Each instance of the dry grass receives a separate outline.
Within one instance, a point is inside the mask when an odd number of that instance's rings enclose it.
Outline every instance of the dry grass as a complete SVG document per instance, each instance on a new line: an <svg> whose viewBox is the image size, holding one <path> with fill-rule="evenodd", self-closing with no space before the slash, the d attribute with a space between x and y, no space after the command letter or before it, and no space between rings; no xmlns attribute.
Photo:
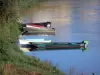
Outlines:
<svg viewBox="0 0 100 75"><path fill-rule="evenodd" d="M17 68L11 64L5 64L3 67L2 75L42 75L42 74L32 71L30 72L20 68L21 69Z"/></svg>

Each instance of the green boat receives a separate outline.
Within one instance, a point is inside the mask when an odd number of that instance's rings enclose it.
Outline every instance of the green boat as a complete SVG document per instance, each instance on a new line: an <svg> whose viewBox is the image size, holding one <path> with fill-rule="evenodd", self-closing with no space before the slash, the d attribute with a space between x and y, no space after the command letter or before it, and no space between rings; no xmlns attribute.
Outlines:
<svg viewBox="0 0 100 75"><path fill-rule="evenodd" d="M87 47L88 41L84 41L80 42L76 42L78 43L74 42L64 42L66 43L62 42L57 42L45 43L39 42L41 43L30 42L30 44L21 44L21 47L28 48L30 52L31 51L37 51L50 50L63 50L76 49L80 49L85 50Z"/></svg>

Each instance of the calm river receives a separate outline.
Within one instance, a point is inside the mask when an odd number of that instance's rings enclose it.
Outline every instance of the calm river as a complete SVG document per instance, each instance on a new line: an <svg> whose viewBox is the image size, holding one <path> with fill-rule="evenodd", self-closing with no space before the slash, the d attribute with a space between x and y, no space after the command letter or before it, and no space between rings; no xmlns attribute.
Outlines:
<svg viewBox="0 0 100 75"><path fill-rule="evenodd" d="M60 69L64 72L66 73L70 70L69 69L74 67L77 73L78 72L83 72L87 75L91 75L92 71L93 73L94 71L95 75L100 75L100 38L100 1L98 0L69 0L63 1L64 0L60 1L51 1L42 3L36 7L32 8L31 8L25 12L24 13L22 17L23 20L24 18L24 22L36 22L51 21L52 23L52 27L55 27L56 29L56 35L54 36L24 36L24 38L41 38L50 39L53 41L62 42L78 42L84 40L88 40L89 42L88 46L88 50L83 52L82 50L70 50L52 51L43 51L33 52L25 53L32 56L34 56L38 57L42 60L48 60L50 61Z"/></svg>

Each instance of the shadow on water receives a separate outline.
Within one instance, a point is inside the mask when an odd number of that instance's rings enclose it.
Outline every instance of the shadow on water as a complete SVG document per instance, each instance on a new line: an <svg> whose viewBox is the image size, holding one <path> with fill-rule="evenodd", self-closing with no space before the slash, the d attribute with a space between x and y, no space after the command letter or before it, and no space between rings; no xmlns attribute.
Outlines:
<svg viewBox="0 0 100 75"><path fill-rule="evenodd" d="M100 54L100 38L100 20L99 22L100 17L100 13L99 8L100 10L100 2L99 4L98 0L86 0L88 1L80 0L65 0L67 1L47 2L41 3L41 5L35 8L31 8L28 12L23 15L22 18L24 18L24 22L33 22L48 21L52 21L52 27L55 27L56 29L56 36L47 36L49 37L41 36L26 36L23 38L42 38L40 37L47 39L51 39L52 41L63 42L75 42L84 40L88 40L89 41L88 50L87 52L83 52L78 50L68 51L63 51L65 50L59 51L46 51L26 53L26 54L34 56L34 54L42 60L49 60L55 64L59 64L59 68L66 73L67 73L68 69L74 65L75 65L76 70L79 72L83 72L87 74L89 74L93 72L95 72L96 75L99 75L100 73L100 58L99 60Z"/></svg>

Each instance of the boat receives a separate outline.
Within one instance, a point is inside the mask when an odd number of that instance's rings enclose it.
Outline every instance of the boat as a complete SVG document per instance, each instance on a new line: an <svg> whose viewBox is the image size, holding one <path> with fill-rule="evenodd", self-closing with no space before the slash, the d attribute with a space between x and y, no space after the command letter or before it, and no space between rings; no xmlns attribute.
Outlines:
<svg viewBox="0 0 100 75"><path fill-rule="evenodd" d="M84 41L80 42L50 42L46 43L42 42L29 42L29 44L21 44L21 48L26 48L30 51L38 51L51 50L63 50L76 49L80 49L85 50L87 47L88 41Z"/></svg>
<svg viewBox="0 0 100 75"><path fill-rule="evenodd" d="M26 25L37 26L49 28L51 27L51 22L40 22L38 23L23 23Z"/></svg>
<svg viewBox="0 0 100 75"><path fill-rule="evenodd" d="M55 35L55 28L49 28L41 27L37 27L26 25L28 26L23 27L25 26L21 26L19 29L22 33L22 35L36 35L40 34L41 36L41 34L48 35Z"/></svg>
<svg viewBox="0 0 100 75"><path fill-rule="evenodd" d="M25 23L21 24L21 28L19 29L25 28L29 28L27 27L31 28L29 27L34 28L51 28L51 22L41 22L39 23Z"/></svg>
<svg viewBox="0 0 100 75"><path fill-rule="evenodd" d="M55 35L55 28L48 29L46 28L42 28L38 29L36 28L32 29L28 28L26 28L22 31L22 35Z"/></svg>
<svg viewBox="0 0 100 75"><path fill-rule="evenodd" d="M19 39L19 43L22 44L31 44L28 42L32 42L35 43L33 42L38 43L42 42L45 43L50 43L51 41L51 40L39 39Z"/></svg>
<svg viewBox="0 0 100 75"><path fill-rule="evenodd" d="M28 48L23 48L22 49L21 44L29 44L29 42L33 42L38 43L39 42L50 43L51 41L51 40L39 39L18 39L16 42L17 45L20 49L21 50L25 52L29 52Z"/></svg>
<svg viewBox="0 0 100 75"><path fill-rule="evenodd" d="M55 28L46 28L36 27L28 26L25 28L23 28L23 30L32 31L44 31L55 30Z"/></svg>
<svg viewBox="0 0 100 75"><path fill-rule="evenodd" d="M30 30L45 30L56 29L54 28L48 28L41 26L33 25L35 26L29 25L23 25L19 27L19 29L22 33L25 29Z"/></svg>

